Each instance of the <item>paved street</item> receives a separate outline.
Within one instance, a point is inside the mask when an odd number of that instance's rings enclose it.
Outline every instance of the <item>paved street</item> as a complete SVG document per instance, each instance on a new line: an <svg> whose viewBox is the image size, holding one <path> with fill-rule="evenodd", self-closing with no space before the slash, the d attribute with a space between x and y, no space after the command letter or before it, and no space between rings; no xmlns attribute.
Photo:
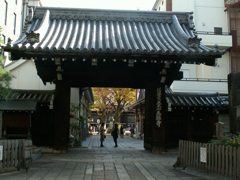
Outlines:
<svg viewBox="0 0 240 180"><path fill-rule="evenodd" d="M43 154L38 160L34 161L28 172L23 169L19 171L16 170L8 173L4 173L0 174L0 179L3 180L37 180L41 179L50 180L93 180L97 179L108 180L152 180L157 179L161 180L168 179L181 179L185 180L198 179L216 179L220 180L229 178L221 176L191 169L182 170L181 168L174 170L172 166L176 161L178 154L177 152L168 152L164 154L153 154L150 152L143 149L143 140L135 139L128 137L118 139L118 147L113 147L114 143L112 137L108 135L104 143L105 147L101 148L100 147L99 135L95 135L88 139L87 144L85 148L77 148L71 149L65 154Z"/></svg>

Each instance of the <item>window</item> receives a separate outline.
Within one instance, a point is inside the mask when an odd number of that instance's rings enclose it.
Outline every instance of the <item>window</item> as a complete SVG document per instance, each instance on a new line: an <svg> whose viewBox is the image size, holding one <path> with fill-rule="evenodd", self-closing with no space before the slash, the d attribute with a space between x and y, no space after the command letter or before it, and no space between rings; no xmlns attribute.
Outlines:
<svg viewBox="0 0 240 180"><path fill-rule="evenodd" d="M4 10L4 22L6 26L7 24L7 16L8 4L5 0L4 2L4 7L5 5Z"/></svg>
<svg viewBox="0 0 240 180"><path fill-rule="evenodd" d="M160 12L160 8L159 6L159 10Z"/></svg>
<svg viewBox="0 0 240 180"><path fill-rule="evenodd" d="M16 14L14 12L13 23L13 34L17 33L16 32Z"/></svg>
<svg viewBox="0 0 240 180"><path fill-rule="evenodd" d="M128 114L127 119L129 124L130 123L134 123L135 121L135 115Z"/></svg>
<svg viewBox="0 0 240 180"><path fill-rule="evenodd" d="M17 4L17 0L15 0L15 4Z"/></svg>
<svg viewBox="0 0 240 180"><path fill-rule="evenodd" d="M218 35L222 35L222 28L214 27L214 34Z"/></svg>
<svg viewBox="0 0 240 180"><path fill-rule="evenodd" d="M164 2L165 1L162 1L162 6Z"/></svg>

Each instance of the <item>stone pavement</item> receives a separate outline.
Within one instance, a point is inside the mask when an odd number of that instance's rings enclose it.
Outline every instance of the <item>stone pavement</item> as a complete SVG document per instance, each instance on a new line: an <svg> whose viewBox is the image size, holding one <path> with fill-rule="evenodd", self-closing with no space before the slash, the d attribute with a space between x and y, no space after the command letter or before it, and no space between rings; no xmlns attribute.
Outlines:
<svg viewBox="0 0 240 180"><path fill-rule="evenodd" d="M23 169L19 171L16 170L9 173L0 174L0 179L5 180L76 180L151 180L157 179L161 180L170 179L174 180L180 179L184 180L219 179L217 180L230 179L225 177L214 174L207 173L187 168L185 171L181 168L174 170L172 166L176 161L179 152L168 152L164 154L153 154L150 152L143 149L143 140L135 139L128 137L118 139L118 147L113 147L114 143L112 137L107 135L107 137L104 142L105 147L100 148L100 135L94 135L83 143L85 148L76 148L70 149L66 154L42 154L42 157L33 162L28 172Z"/></svg>

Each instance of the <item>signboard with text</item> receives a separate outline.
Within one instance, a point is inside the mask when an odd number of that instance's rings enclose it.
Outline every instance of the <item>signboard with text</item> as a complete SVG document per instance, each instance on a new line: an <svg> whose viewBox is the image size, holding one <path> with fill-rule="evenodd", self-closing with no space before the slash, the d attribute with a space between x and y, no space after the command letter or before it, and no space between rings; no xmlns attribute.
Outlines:
<svg viewBox="0 0 240 180"><path fill-rule="evenodd" d="M207 151L205 147L201 147L200 150L200 162L206 163L207 161Z"/></svg>
<svg viewBox="0 0 240 180"><path fill-rule="evenodd" d="M4 146L0 145L0 160L4 159L3 158L3 147Z"/></svg>

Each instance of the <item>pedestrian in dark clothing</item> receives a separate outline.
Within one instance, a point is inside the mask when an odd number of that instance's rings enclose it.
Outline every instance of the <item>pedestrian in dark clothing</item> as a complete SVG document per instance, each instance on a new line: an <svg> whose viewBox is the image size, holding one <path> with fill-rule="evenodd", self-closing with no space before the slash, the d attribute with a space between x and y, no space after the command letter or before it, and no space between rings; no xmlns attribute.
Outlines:
<svg viewBox="0 0 240 180"><path fill-rule="evenodd" d="M123 125L121 125L120 132L120 137L123 138L124 138L123 135L124 131L123 133Z"/></svg>
<svg viewBox="0 0 240 180"><path fill-rule="evenodd" d="M105 136L104 138L105 134L104 124L103 121L100 129L100 139L101 143L100 147L104 147L103 143Z"/></svg>
<svg viewBox="0 0 240 180"><path fill-rule="evenodd" d="M119 133L118 124L115 124L115 128L113 129L112 134L115 144L114 148L115 147L118 147L117 142L118 135Z"/></svg>
<svg viewBox="0 0 240 180"><path fill-rule="evenodd" d="M131 133L131 137L133 137L134 132L134 128L132 124L131 126L131 130L130 128Z"/></svg>

